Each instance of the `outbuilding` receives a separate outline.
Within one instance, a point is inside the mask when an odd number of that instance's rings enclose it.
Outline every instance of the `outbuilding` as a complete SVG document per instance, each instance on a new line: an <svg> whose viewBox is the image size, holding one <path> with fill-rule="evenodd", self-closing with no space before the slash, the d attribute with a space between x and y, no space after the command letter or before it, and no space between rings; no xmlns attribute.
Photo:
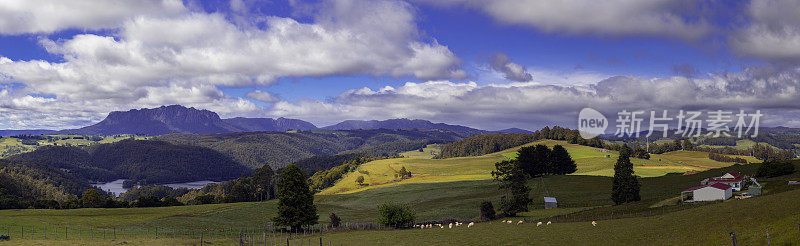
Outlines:
<svg viewBox="0 0 800 246"><path fill-rule="evenodd" d="M732 197L732 186L726 184L720 183L714 183L712 184L706 185L690 188L685 190L681 192L681 201L705 201L726 200Z"/></svg>
<svg viewBox="0 0 800 246"><path fill-rule="evenodd" d="M545 209L556 208L557 208L557 201L555 197L544 197L544 205Z"/></svg>

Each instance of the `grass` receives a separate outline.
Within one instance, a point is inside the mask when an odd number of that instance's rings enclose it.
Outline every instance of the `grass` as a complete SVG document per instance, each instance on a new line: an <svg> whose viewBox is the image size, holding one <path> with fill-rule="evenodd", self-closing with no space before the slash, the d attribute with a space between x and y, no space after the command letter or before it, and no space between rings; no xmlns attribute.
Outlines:
<svg viewBox="0 0 800 246"><path fill-rule="evenodd" d="M431 152L439 151L434 147L428 147L424 152L412 151L403 153L406 158L384 159L362 164L357 171L346 175L333 186L324 190L320 194L324 195L353 193L380 187L412 183L432 183L475 180L489 180L495 163L499 161L516 158L519 147L485 155L472 157L463 157L443 159L432 159ZM726 167L733 164L708 159L708 153L692 151L675 151L662 154L654 154L647 160L633 158L634 170L637 175L644 177L656 177L671 173L683 173L689 171L702 171L714 168ZM557 144L564 146L576 162L579 170L573 175L613 176L613 168L619 153L581 145L569 144L564 141L548 140L540 140L526 145L544 144L551 147ZM401 180L395 175L403 167L415 174L410 178ZM364 185L360 185L355 181L360 175L365 178ZM753 162L758 162L755 158L747 156L738 156Z"/></svg>
<svg viewBox="0 0 800 246"><path fill-rule="evenodd" d="M28 152L32 151L41 146L54 145L88 146L93 144L112 143L133 137L136 139L148 139L148 137L129 135L125 134L118 137L112 136L99 136L103 138L99 141L94 141L82 138L77 140L73 137L86 137L82 135L48 135L59 139L51 142L47 140L37 140L38 145L26 145L21 143L18 138L6 137L0 137L0 159L11 155Z"/></svg>
<svg viewBox="0 0 800 246"><path fill-rule="evenodd" d="M800 178L800 173L784 177L761 180L767 195L744 200L731 200L651 217L606 220L600 221L601 227L590 227L587 222L557 223L551 227L541 228L526 224L517 227L495 223L481 223L468 231L462 228L445 231L427 230L360 231L326 234L326 239L343 245L358 244L381 244L406 245L423 243L450 244L454 240L471 245L500 244L504 245L527 244L533 241L550 244L708 244L715 245L723 243L728 229L736 230L743 245L765 244L755 238L767 229L773 234L773 243L788 242L786 237L796 235L796 226L800 219L800 191L787 185L785 180ZM117 244L123 241L135 244L195 244L198 240L186 239L154 240L155 227L162 232L189 230L196 234L201 229L225 230L232 239L236 237L238 228L260 228L276 216L276 201L258 202L154 208L81 209L67 210L0 210L0 234L7 233L10 227L12 236L17 236L19 225L27 228L26 237L42 238L42 229L47 225L49 234L63 239L60 234L69 229L71 237L96 238L82 241L75 240L66 242L93 244ZM376 206L386 202L402 202L411 204L420 222L448 218L472 219L477 217L479 202L486 200L497 202L500 196L496 183L488 180L431 183L407 183L379 187L351 194L317 195L316 202L321 223L329 223L327 214L334 212L346 222L362 222L375 221L378 216ZM654 205L673 197L685 188L697 185L701 178L720 175L732 169L747 175L754 174L756 165L738 165L691 175L670 175L658 177L641 178L643 202L620 206L610 206L611 178L599 176L550 176L529 181L534 201L531 211L519 215L529 221L568 214L603 217L610 213L653 210ZM556 196L562 208L546 210L541 208L542 196ZM97 240L103 232L110 233L112 229L118 233L126 235L126 240ZM50 245L65 242L50 240L24 240L24 244ZM217 239L211 245L231 245L239 241ZM666 202L663 207L676 207ZM491 235L479 237L472 234ZM600 241L591 242L592 237Z"/></svg>

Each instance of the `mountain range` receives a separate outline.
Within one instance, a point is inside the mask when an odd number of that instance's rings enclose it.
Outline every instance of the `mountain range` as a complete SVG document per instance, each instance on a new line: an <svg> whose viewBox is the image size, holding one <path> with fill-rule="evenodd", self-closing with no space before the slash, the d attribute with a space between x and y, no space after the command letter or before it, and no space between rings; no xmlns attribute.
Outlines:
<svg viewBox="0 0 800 246"><path fill-rule="evenodd" d="M1 136L19 135L58 134L97 135L135 134L152 136L173 133L197 133L201 134L270 131L305 130L319 129L336 130L381 129L416 129L439 130L475 133L487 133L491 132L464 126L435 123L425 120L414 119L362 120L349 120L330 126L319 128L312 123L297 119L281 118L247 118L241 117L222 119L216 112L177 105L170 105L151 109L145 108L126 111L116 111L109 113L107 117L98 123L81 128L56 131L50 130L0 130ZM530 131L515 128L498 131L499 132L512 132L517 133Z"/></svg>

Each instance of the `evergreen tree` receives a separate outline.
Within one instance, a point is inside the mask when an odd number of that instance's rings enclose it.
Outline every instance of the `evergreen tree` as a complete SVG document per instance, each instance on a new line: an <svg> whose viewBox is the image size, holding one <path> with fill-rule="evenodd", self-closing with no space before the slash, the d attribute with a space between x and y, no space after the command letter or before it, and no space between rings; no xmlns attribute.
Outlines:
<svg viewBox="0 0 800 246"><path fill-rule="evenodd" d="M285 168L281 174L277 183L278 212L278 216L273 219L277 225L284 226L289 226L294 230L299 230L303 226L317 224L319 218L316 207L314 204L313 195L307 183L304 174L297 165L291 164Z"/></svg>
<svg viewBox="0 0 800 246"><path fill-rule="evenodd" d="M640 185L637 178L634 175L633 166L630 160L631 149L624 144L620 150L620 155L614 167L614 177L612 187L612 199L616 205L640 200Z"/></svg>
<svg viewBox="0 0 800 246"><path fill-rule="evenodd" d="M571 157L566 149L560 145L555 145L552 150L550 160L553 164L552 165L554 168L553 173L559 175L563 175L573 173L577 171L577 165Z"/></svg>
<svg viewBox="0 0 800 246"><path fill-rule="evenodd" d="M539 144L534 146L523 147L519 149L517 160L523 171L531 177L535 177L551 173L553 169L551 163L550 157L551 151L546 145Z"/></svg>
<svg viewBox="0 0 800 246"><path fill-rule="evenodd" d="M500 203L500 210L508 216L514 216L520 212L528 211L528 205L531 204L532 200L529 196L530 189L526 184L529 177L522 169L518 161L505 160L495 164L496 170L491 172L495 180L500 183L499 188L504 191L504 195L502 197Z"/></svg>

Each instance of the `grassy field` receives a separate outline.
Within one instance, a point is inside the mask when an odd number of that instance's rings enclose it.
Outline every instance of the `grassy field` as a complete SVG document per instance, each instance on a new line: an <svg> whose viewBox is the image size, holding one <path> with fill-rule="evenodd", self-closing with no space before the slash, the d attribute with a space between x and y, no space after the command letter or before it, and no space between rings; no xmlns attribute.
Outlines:
<svg viewBox="0 0 800 246"><path fill-rule="evenodd" d="M27 144L23 144L19 139L11 137L0 137L0 158L6 157L12 155L32 151L41 146L54 145L89 146L93 144L104 143L111 143L126 139L133 137L137 139L148 139L146 137L130 135L108 136L98 136L103 139L96 141L86 139L87 136L79 135L47 135L52 138L52 141L46 140L37 140L37 145Z"/></svg>
<svg viewBox="0 0 800 246"><path fill-rule="evenodd" d="M439 150L433 148L426 148L424 152L413 151L404 153L405 158L385 159L362 164L357 171L347 175L333 186L322 191L321 194L353 193L378 187L409 183L430 183L475 180L487 180L492 178L490 173L494 168L494 163L504 160L516 158L518 147L486 155L474 157L463 157L443 159L432 159L431 153ZM647 160L632 158L635 174L643 177L653 177L660 176L670 173L682 173L693 170L701 171L713 168L725 167L732 164L708 159L706 152L684 151L676 151L667 153L651 155L651 159ZM573 158L578 166L578 171L573 175L613 176L613 167L619 154L614 151L610 151L553 140L541 140L527 145L544 144L551 147L557 144L564 146ZM400 180L396 175L403 166L414 174L412 178ZM366 185L360 185L355 181L359 176L363 176ZM758 162L755 158L747 156L738 156L753 162Z"/></svg>

